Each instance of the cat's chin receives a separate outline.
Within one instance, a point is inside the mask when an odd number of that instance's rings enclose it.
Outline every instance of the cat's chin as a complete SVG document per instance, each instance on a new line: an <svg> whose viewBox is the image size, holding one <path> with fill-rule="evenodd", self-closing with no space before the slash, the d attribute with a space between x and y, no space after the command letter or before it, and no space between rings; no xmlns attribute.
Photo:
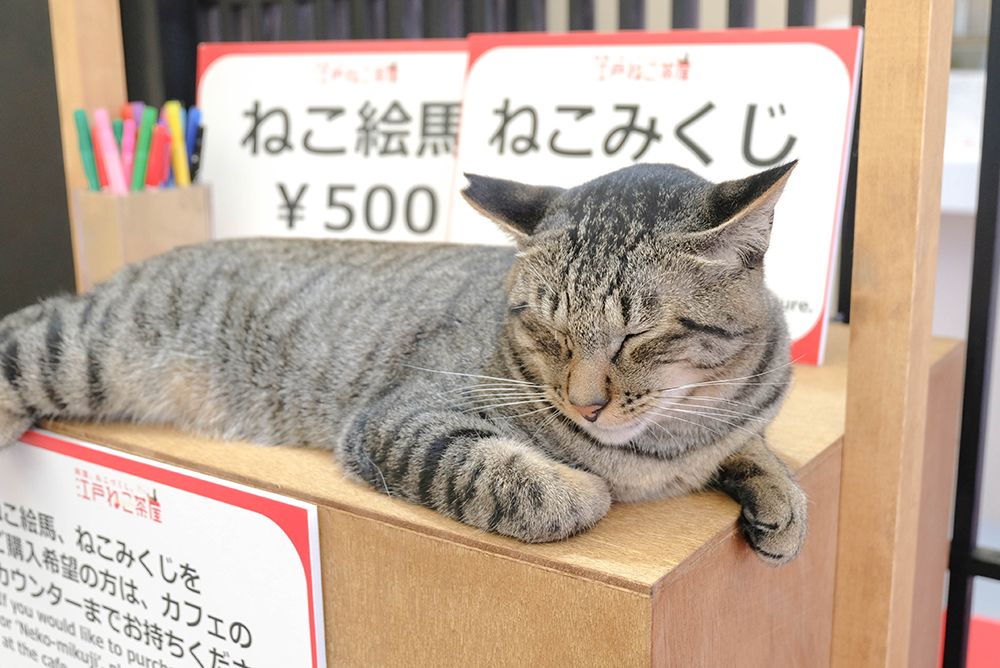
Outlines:
<svg viewBox="0 0 1000 668"><path fill-rule="evenodd" d="M638 421L617 425L603 425L596 423L588 423L580 425L586 432L596 440L604 444L618 446L625 445L634 439L646 430L648 425Z"/></svg>

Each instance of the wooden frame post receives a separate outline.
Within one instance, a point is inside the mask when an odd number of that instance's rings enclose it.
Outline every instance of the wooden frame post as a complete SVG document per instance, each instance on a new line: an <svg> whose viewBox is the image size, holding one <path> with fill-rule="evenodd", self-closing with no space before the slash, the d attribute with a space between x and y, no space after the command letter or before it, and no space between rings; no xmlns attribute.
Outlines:
<svg viewBox="0 0 1000 668"><path fill-rule="evenodd" d="M937 657L910 657L911 610L914 599L928 385L929 352L940 207L942 161L953 8L953 0L881 0L867 5L861 108L851 332L834 619L833 665L848 668L867 666L910 666L925 660L929 666Z"/></svg>
<svg viewBox="0 0 1000 668"><path fill-rule="evenodd" d="M79 247L72 196L73 189L85 189L87 185L82 166L73 116L73 109L84 108L89 112L96 107L106 107L114 114L127 99L124 58L119 5L118 0L49 0L49 10L64 166L77 288L81 287Z"/></svg>

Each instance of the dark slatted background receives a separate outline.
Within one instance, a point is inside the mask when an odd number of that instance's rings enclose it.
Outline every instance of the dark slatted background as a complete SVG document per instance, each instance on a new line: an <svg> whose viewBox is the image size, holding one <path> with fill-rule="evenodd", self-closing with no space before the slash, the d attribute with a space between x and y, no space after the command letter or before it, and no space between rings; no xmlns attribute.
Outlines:
<svg viewBox="0 0 1000 668"><path fill-rule="evenodd" d="M613 26L620 30L644 29L649 26L648 16L658 9L666 17L657 28L698 28L700 23L700 0L675 0L661 3L649 0L462 0L121 0L125 36L129 86L132 95L156 103L165 98L194 99L193 68L189 67L197 42L462 37L471 32L497 32L608 29L600 25L599 16L615 9ZM787 26L813 26L816 19L816 0L766 0L786 4ZM754 27L758 0L729 0L726 16L728 27ZM857 0L840 0L846 18L850 6L862 4ZM161 50L175 55L170 60L155 57ZM554 16L558 25L547 25Z"/></svg>
<svg viewBox="0 0 1000 668"><path fill-rule="evenodd" d="M546 0L196 0L189 0L197 9L197 33L201 41L237 41L420 37L459 37L471 32L492 32L546 30ZM595 28L595 0L567 0L556 5L568 13L568 28L575 30L586 30ZM619 29L641 29L645 27L646 0L617 0ZM697 28L699 16L699 0L672 0L671 7L671 26L677 28ZM813 25L816 14L816 0L787 0L788 26ZM729 0L728 13L730 27L753 27L757 0ZM845 13L849 0L844 0Z"/></svg>

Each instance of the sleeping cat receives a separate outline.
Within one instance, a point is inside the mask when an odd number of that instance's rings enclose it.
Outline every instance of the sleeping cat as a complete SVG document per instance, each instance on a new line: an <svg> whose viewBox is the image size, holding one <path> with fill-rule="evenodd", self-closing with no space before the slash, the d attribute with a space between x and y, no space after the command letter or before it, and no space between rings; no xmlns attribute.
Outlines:
<svg viewBox="0 0 1000 668"><path fill-rule="evenodd" d="M383 492L418 503L481 529L532 542L563 539L594 525L615 501L638 501L718 486L741 503L740 526L751 545L766 562L782 563L797 555L806 534L806 497L766 444L763 430L779 409L790 379L789 344L781 306L764 284L763 257L768 246L774 206L791 170L791 164L718 186L673 165L635 165L569 189L532 186L470 174L465 199L515 238L516 248L275 239L220 241L180 249L128 268L86 295L49 299L0 320L0 445L9 444L40 417L161 423L221 438L328 448L349 474Z"/></svg>

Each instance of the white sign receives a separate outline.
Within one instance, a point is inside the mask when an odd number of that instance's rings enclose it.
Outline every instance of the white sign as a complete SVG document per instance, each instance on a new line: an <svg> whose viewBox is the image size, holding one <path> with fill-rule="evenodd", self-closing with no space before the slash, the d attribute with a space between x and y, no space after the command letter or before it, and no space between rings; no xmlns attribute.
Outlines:
<svg viewBox="0 0 1000 668"><path fill-rule="evenodd" d="M463 106L458 170L541 185L572 186L636 162L675 163L714 181L739 178L794 159L800 160L779 203L766 267L768 283L783 299L798 361L817 363L822 356L832 264L839 225L853 114L860 30L751 31L542 35L477 35L469 38L470 65ZM456 179L448 240L471 243L508 243L502 232L464 203L458 195L465 179Z"/></svg>
<svg viewBox="0 0 1000 668"><path fill-rule="evenodd" d="M210 44L200 46L198 98L205 130L200 182L211 184L215 238L250 236L327 237L433 241L444 239L448 201L454 174L454 155L467 57L464 40L420 40L416 41Z"/></svg>
<svg viewBox="0 0 1000 668"><path fill-rule="evenodd" d="M315 506L42 431L30 431L15 445L0 452L0 666L60 668L203 667L261 668L325 666L321 588Z"/></svg>

